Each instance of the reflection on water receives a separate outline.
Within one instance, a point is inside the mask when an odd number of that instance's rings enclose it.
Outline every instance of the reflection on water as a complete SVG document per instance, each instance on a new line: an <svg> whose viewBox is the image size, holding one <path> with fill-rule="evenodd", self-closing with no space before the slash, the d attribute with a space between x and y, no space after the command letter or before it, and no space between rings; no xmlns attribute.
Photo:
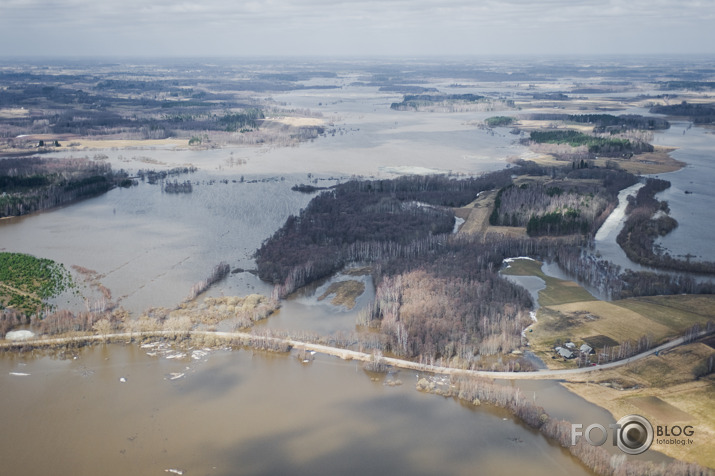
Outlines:
<svg viewBox="0 0 715 476"><path fill-rule="evenodd" d="M146 350L134 345L115 345L84 349L64 360L6 356L0 359L0 384L3 390L3 405L0 413L5 429L0 437L4 474L161 474L169 467L184 470L186 474L465 474L515 474L526 471L534 475L588 474L569 454L511 419L506 412L485 406L474 409L442 397L417 392L414 388L415 372L399 372L404 385L392 388L373 381L353 363L321 356L307 366L290 357L240 351L216 351L202 358L178 360L146 356ZM28 376L9 375L18 369ZM171 375L186 374L173 381Z"/></svg>

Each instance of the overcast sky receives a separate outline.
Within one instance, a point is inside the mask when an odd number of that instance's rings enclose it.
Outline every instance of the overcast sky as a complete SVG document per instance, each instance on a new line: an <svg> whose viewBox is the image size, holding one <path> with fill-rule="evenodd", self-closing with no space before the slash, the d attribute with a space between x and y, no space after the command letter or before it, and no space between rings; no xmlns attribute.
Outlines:
<svg viewBox="0 0 715 476"><path fill-rule="evenodd" d="M0 56L212 56L295 55L395 56L515 54L588 54L715 53L715 0L259 0L0 0Z"/></svg>

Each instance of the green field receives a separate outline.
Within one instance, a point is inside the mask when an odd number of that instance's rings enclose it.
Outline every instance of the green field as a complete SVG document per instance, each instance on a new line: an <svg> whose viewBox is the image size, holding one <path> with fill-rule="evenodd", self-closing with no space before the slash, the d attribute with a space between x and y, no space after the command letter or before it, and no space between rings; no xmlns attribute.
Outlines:
<svg viewBox="0 0 715 476"><path fill-rule="evenodd" d="M71 276L64 266L48 259L40 258L25 254L2 252L0 256L0 307L14 309L24 314L34 314L42 307L43 300L53 297L74 286Z"/></svg>

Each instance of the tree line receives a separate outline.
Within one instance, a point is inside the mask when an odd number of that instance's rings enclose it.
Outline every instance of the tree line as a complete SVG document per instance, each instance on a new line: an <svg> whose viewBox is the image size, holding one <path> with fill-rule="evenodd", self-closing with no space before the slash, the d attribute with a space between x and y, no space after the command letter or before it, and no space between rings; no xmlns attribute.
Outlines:
<svg viewBox="0 0 715 476"><path fill-rule="evenodd" d="M618 115L606 114L565 114L543 113L534 113L525 115L525 118L530 120L551 121L561 121L578 123L583 124L594 124L593 132L599 132L625 130L635 129L640 130L659 130L668 129L670 125L668 121L662 118L654 117L649 117L633 114Z"/></svg>
<svg viewBox="0 0 715 476"><path fill-rule="evenodd" d="M615 137L594 136L573 130L555 130L551 131L532 131L530 134L530 140L535 143L562 144L566 144L572 147L586 146L589 153L603 156L614 157L619 157L630 154L637 154L645 152L651 152L655 149L652 145L645 142Z"/></svg>
<svg viewBox="0 0 715 476"><path fill-rule="evenodd" d="M469 93L465 94L435 94L403 95L403 101L398 103L392 103L390 107L391 109L400 111L415 110L423 106L427 106L435 104L440 104L454 102L477 102L485 98L484 96Z"/></svg>
<svg viewBox="0 0 715 476"><path fill-rule="evenodd" d="M682 116L687 117L693 122L697 124L710 124L715 122L715 105L711 104L694 104L683 101L679 104L669 105L659 105L651 107L650 112L652 113L663 114L674 116Z"/></svg>
<svg viewBox="0 0 715 476"><path fill-rule="evenodd" d="M18 216L58 206L71 201L101 194L117 186L128 187L134 183L124 171L113 172L110 164L86 159L58 159L34 157L17 159L10 158L0 161L0 189L4 193L0 197L0 217L11 216Z"/></svg>

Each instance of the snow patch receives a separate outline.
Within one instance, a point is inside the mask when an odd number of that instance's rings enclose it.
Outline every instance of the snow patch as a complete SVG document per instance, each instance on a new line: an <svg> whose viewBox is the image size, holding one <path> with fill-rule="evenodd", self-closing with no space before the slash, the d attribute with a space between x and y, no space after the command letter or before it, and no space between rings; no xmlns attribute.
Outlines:
<svg viewBox="0 0 715 476"><path fill-rule="evenodd" d="M11 331L7 333L5 339L13 341L18 341L31 339L35 337L34 333L28 330L19 330L15 331Z"/></svg>
<svg viewBox="0 0 715 476"><path fill-rule="evenodd" d="M512 258L506 258L502 261L506 263L511 263L517 260L525 260L536 261L535 259L528 257L516 257Z"/></svg>

